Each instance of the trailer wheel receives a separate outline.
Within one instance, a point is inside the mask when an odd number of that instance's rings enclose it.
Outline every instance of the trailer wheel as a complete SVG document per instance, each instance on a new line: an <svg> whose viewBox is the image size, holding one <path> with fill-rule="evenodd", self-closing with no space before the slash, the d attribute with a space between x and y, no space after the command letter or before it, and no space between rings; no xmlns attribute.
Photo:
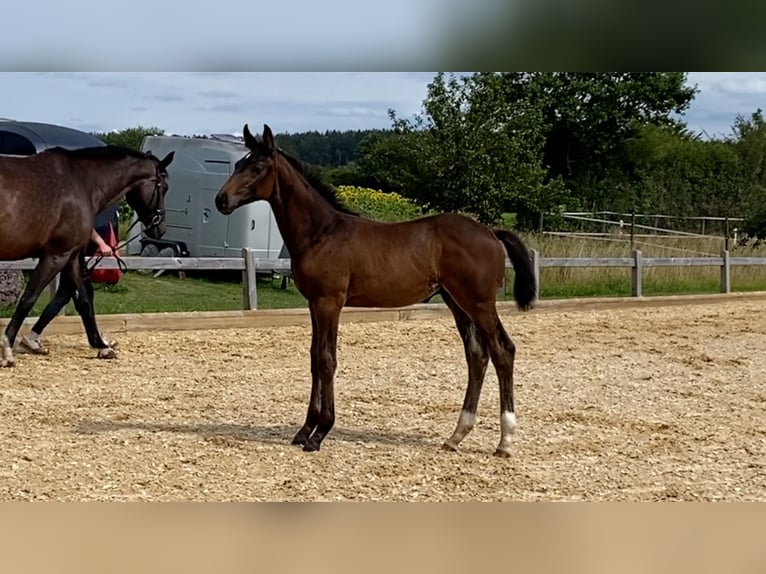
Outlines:
<svg viewBox="0 0 766 574"><path fill-rule="evenodd" d="M165 258L171 258L179 256L178 250L173 247L164 247L158 251L158 257Z"/></svg>
<svg viewBox="0 0 766 574"><path fill-rule="evenodd" d="M142 257L157 257L159 253L159 249L156 245L151 243L147 243L142 249L140 255Z"/></svg>

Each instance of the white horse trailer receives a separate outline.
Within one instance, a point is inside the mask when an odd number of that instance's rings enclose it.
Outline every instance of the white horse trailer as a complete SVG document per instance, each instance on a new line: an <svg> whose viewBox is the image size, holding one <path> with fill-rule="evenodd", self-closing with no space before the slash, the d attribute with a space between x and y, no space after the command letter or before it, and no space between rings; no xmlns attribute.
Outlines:
<svg viewBox="0 0 766 574"><path fill-rule="evenodd" d="M248 150L240 140L232 136L214 136L210 138L193 138L177 136L147 136L142 143L142 151L161 157L173 150L176 156L168 169L169 189L165 199L167 231L162 240L154 240L142 234L127 246L128 255L175 257L239 257L243 248L252 248L257 258L272 259L289 257L271 209L267 202L261 201L244 206L228 216L222 215L215 206L214 199L219 189L233 172L235 163L247 154Z"/></svg>

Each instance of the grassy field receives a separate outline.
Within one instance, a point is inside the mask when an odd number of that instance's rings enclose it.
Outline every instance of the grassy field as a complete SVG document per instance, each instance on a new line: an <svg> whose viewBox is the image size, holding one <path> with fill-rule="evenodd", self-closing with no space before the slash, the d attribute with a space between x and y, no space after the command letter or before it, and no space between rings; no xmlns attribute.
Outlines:
<svg viewBox="0 0 766 574"><path fill-rule="evenodd" d="M98 314L123 313L232 310L243 308L242 289L238 275L178 278L170 273L156 278L152 274L141 272L128 272L117 286L96 286L95 306ZM631 292L631 269L595 269L543 268L541 272L541 299L599 296L629 296ZM644 270L644 295L715 293L719 291L720 268L677 267ZM626 238L616 237L609 241L593 239L531 235L523 236L529 247L538 250L543 257L631 257L630 243ZM718 256L724 247L722 240L692 238L670 239L656 238L639 239L636 248L641 250L644 257ZM282 290L280 278L258 280L259 307L263 309L306 307L306 302L291 282ZM733 291L766 290L766 267L733 267L731 274ZM730 246L732 256L766 256L766 249ZM46 291L34 309L33 315L37 315L48 300ZM7 317L12 313L12 309L0 310L0 316ZM66 312L74 313L71 303ZM513 274L509 273L509 280L513 281Z"/></svg>

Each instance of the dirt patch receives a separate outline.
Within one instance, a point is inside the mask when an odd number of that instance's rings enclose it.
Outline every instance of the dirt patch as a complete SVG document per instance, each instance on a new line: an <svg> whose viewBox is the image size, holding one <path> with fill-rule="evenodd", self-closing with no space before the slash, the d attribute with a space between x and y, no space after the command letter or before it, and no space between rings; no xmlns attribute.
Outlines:
<svg viewBox="0 0 766 574"><path fill-rule="evenodd" d="M581 500L766 500L766 307L756 302L725 303L625 310L509 314L503 319L517 345L516 396L519 424L514 458L502 461L491 456L499 438L497 380L490 368L479 410L479 424L455 455L439 449L454 428L465 391L466 371L460 340L449 317L407 322L348 324L341 327L336 395L337 423L320 452L309 455L288 444L304 417L309 390L309 327L121 333L118 361L98 361L82 335L51 335L49 357L17 354L17 368L0 371L0 499L5 500Z"/></svg>

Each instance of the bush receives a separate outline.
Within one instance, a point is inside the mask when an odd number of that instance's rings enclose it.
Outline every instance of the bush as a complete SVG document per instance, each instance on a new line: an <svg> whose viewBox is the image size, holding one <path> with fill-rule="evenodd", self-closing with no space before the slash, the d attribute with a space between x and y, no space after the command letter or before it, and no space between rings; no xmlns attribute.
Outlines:
<svg viewBox="0 0 766 574"><path fill-rule="evenodd" d="M337 193L346 206L373 220L388 222L402 221L416 218L422 216L423 212L420 206L396 193L387 193L367 188L348 186L339 186Z"/></svg>
<svg viewBox="0 0 766 574"><path fill-rule="evenodd" d="M15 306L25 286L25 282L23 274L21 270L0 270L0 309L3 309Z"/></svg>

